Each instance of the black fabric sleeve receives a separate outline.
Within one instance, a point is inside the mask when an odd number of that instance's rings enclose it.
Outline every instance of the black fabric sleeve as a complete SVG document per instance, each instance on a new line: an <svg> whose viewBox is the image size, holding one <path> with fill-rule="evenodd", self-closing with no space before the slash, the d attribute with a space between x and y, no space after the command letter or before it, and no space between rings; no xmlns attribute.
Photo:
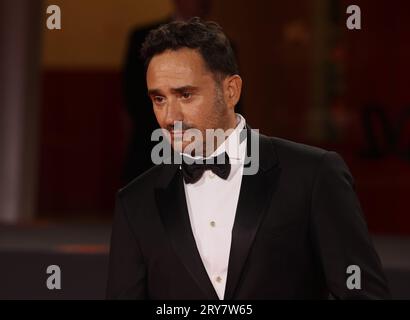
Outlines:
<svg viewBox="0 0 410 320"><path fill-rule="evenodd" d="M361 208L355 192L353 179L346 165L340 156L334 152L327 152L323 156L314 181L311 203L311 229L315 250L320 259L330 293L335 299L389 299L390 295L380 260L372 244ZM347 283L349 278L354 273L347 273L350 265L359 266L360 273L354 272L355 276L360 274L360 288L349 289Z"/></svg>
<svg viewBox="0 0 410 320"><path fill-rule="evenodd" d="M107 299L147 299L146 286L146 269L141 251L136 238L131 229L119 196L117 194L115 214L112 228L110 254L109 259L109 265L107 289L106 295Z"/></svg>

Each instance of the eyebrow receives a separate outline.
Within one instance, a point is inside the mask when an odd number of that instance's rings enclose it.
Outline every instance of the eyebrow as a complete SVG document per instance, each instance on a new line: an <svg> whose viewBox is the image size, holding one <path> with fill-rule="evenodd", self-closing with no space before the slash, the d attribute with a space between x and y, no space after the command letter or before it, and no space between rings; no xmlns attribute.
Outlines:
<svg viewBox="0 0 410 320"><path fill-rule="evenodd" d="M187 91L197 91L198 89L198 87L187 85L188 86L184 86L175 88L171 88L170 91L173 93L181 94ZM148 95L161 95L162 93L163 92L159 89L149 89L148 91Z"/></svg>

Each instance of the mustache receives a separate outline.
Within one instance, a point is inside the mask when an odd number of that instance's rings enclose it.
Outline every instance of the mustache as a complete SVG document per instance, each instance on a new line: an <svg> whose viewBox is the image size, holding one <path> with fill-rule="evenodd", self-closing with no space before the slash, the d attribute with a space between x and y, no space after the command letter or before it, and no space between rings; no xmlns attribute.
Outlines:
<svg viewBox="0 0 410 320"><path fill-rule="evenodd" d="M169 125L165 128L170 132L176 130L176 131L180 130L184 131L186 130L196 128L193 126L183 122L178 122L180 123Z"/></svg>

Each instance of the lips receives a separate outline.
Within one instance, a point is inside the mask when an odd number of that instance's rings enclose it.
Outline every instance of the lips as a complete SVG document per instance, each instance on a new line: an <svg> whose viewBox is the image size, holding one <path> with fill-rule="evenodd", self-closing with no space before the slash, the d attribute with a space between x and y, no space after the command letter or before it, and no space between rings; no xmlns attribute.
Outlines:
<svg viewBox="0 0 410 320"><path fill-rule="evenodd" d="M176 136L183 136L185 132L186 131L176 131L172 130L171 132L170 130L171 135Z"/></svg>
<svg viewBox="0 0 410 320"><path fill-rule="evenodd" d="M178 141L182 141L184 136L184 131L170 131L170 136L171 140Z"/></svg>

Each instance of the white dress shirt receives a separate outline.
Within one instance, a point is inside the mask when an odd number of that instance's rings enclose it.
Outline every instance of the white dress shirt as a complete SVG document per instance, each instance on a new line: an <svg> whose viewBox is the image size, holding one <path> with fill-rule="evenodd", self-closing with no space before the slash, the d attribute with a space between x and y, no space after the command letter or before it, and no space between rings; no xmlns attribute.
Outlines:
<svg viewBox="0 0 410 320"><path fill-rule="evenodd" d="M184 184L186 198L190 221L195 241L203 263L210 279L220 300L224 299L225 288L228 270L228 266L231 243L231 235L236 212L240 189L242 180L243 166L246 150L246 138L240 143L240 132L245 126L245 120L241 115L237 114L237 119L238 123L235 129L210 157L216 156L226 151L230 159L231 170L227 180L222 179L209 170L205 171L200 180L192 184Z"/></svg>

